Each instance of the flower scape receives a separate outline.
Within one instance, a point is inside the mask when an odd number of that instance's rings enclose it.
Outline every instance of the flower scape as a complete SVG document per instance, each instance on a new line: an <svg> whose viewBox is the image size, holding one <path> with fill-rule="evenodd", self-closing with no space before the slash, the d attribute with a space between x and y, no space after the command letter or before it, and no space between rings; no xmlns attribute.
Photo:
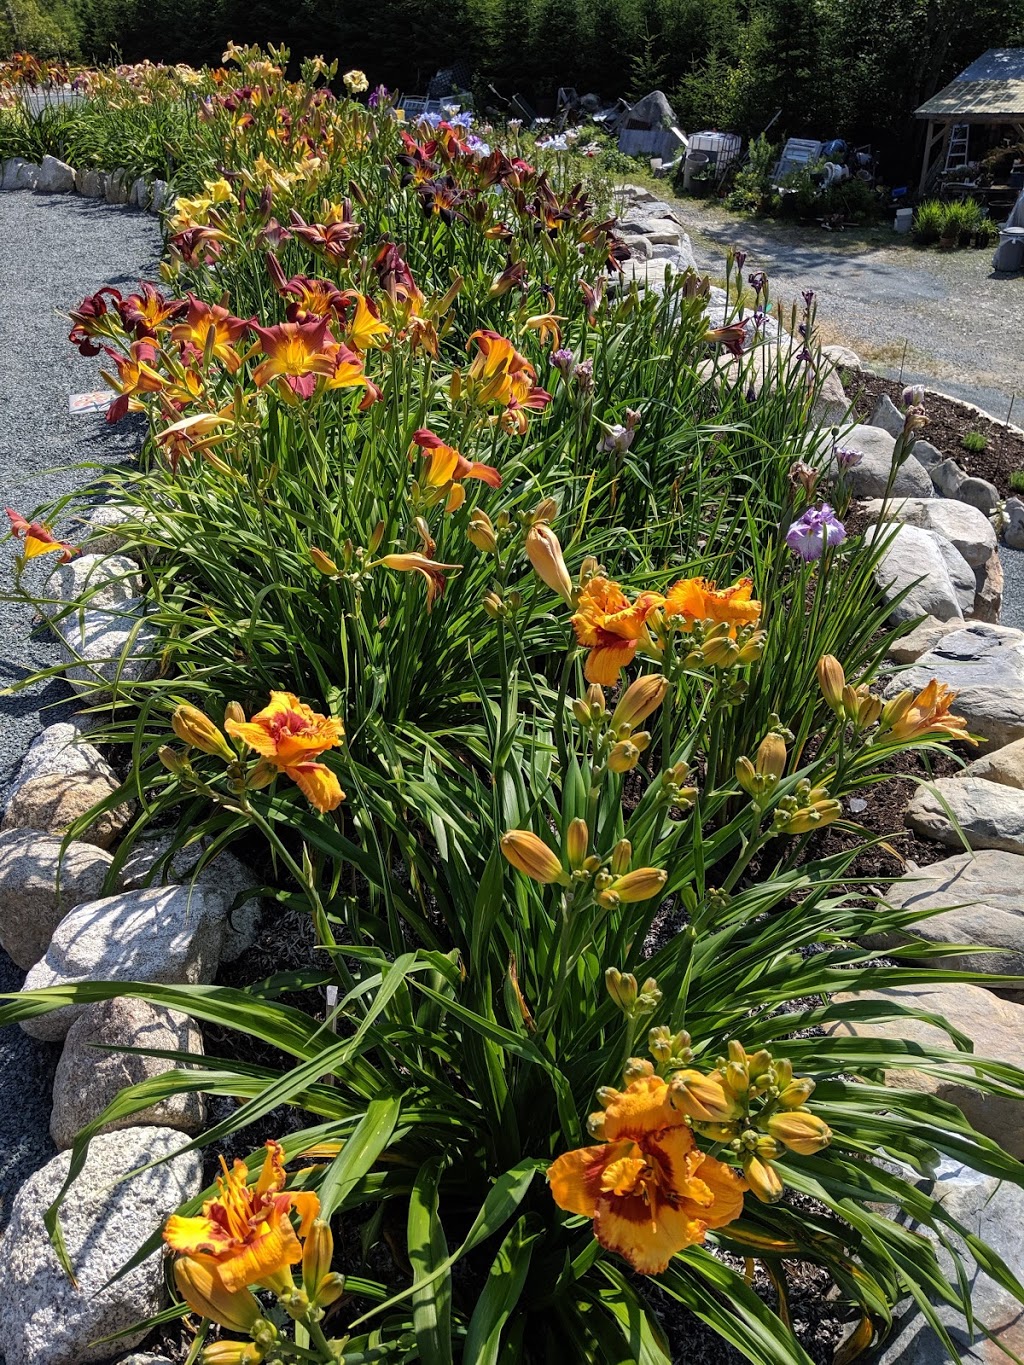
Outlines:
<svg viewBox="0 0 1024 1365"><path fill-rule="evenodd" d="M287 52L231 46L217 70L140 66L82 73L67 119L108 168L156 153L138 172L173 166L160 280L99 290L71 312L70 340L106 377L110 422L141 414L148 434L134 465L105 471L102 497L123 509L119 550L144 564L154 667L83 696L98 739L123 758L145 806L125 844L149 827L247 849L268 892L262 943L273 946L241 987L91 983L8 996L0 1020L8 1023L98 995L147 997L220 1028L218 1054L171 1075L235 1102L202 1145L233 1146L287 1105L292 1119L161 1229L193 1362L424 1361L429 1365L683 1360L673 1321L692 1314L756 1363L807 1365L787 1304L792 1267L811 1267L850 1331L843 1362L883 1340L903 1299L966 1301L935 1251L968 1235L919 1182L944 1155L1019 1185L1022 1164L899 1072L938 1073L981 1091L1024 1098L1024 1072L960 1049L904 1042L884 991L907 981L988 979L912 962L910 915L865 886L857 861L874 842L851 806L912 750L970 752L968 727L940 682L885 698L882 671L896 636L872 577L887 542L848 531L850 455L814 416L823 378L812 294L768 341L769 280L757 272L757 312L746 315L742 256L727 257L725 322L709 327L710 282L688 271L641 290L627 277L610 184L566 139L480 125L459 108L413 123L369 74L314 59L290 80ZM38 593L37 559L89 551L88 521L75 545L58 539L63 509L8 510L22 595ZM146 1081L118 1096L120 1118L154 1102ZM897 461L927 416L912 392ZM769 385L750 345L783 349ZM294 911L309 919L312 949L291 941ZM862 1037L848 1021L890 1020L886 1036ZM988 1258L1001 1284L1024 1301L1014 1270ZM912 1209L918 1232L883 1210Z"/></svg>

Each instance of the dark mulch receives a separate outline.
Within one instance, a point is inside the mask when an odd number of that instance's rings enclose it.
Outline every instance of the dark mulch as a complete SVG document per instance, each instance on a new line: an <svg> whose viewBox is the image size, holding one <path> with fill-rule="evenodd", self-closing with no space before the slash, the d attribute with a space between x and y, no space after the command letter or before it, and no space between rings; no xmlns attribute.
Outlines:
<svg viewBox="0 0 1024 1365"><path fill-rule="evenodd" d="M953 460L969 475L987 479L996 486L1002 496L1011 496L1010 475L1016 471L1024 471L1024 438L1010 431L999 421L991 421L965 413L949 401L929 396L924 402L929 422L920 435ZM859 372L844 372L844 383L858 419L865 421L869 418L879 395L885 392L899 407L904 387L903 383ZM967 432L978 432L986 438L986 448L979 453L968 452L960 443ZM1016 426L1024 425L1024 406L1017 404L1010 419Z"/></svg>

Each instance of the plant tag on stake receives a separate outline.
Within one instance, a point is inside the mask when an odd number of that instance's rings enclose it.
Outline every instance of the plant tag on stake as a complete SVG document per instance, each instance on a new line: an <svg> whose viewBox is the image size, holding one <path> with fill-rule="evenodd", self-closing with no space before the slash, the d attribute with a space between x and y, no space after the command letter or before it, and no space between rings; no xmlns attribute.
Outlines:
<svg viewBox="0 0 1024 1365"><path fill-rule="evenodd" d="M113 400L113 394L108 390L103 390L70 395L69 401L69 410L71 414L78 415L99 412L106 412Z"/></svg>

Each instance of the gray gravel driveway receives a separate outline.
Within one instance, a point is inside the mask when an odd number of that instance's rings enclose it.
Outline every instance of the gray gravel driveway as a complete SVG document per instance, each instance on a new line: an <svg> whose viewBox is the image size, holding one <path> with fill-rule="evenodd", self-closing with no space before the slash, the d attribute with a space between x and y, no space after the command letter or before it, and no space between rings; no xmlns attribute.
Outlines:
<svg viewBox="0 0 1024 1365"><path fill-rule="evenodd" d="M88 481L100 466L126 460L140 442L137 423L108 427L101 416L72 417L69 413L70 394L102 388L97 359L83 359L67 340L66 311L107 282L127 289L155 271L161 244L157 220L140 212L70 196L43 196L28 192L0 193L0 354L0 504L26 513ZM18 1026L0 1031L0 1231L7 1224L13 1195L28 1176L54 1154L48 1131L52 1074L60 1048L31 1040ZM59 718L68 691L56 680L12 697L0 697L0 795L35 732ZM53 644L40 633L32 635L32 610L0 599L0 688L56 661ZM0 951L0 990L19 990L25 975ZM0 595L10 591L14 554L10 543L0 548ZM54 565L49 556L33 564L40 582ZM86 461L92 469L73 468Z"/></svg>

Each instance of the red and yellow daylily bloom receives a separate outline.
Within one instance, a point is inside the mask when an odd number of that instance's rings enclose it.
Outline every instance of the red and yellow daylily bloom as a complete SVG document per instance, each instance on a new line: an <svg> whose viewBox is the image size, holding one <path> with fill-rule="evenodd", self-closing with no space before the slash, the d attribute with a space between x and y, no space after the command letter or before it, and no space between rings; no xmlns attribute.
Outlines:
<svg viewBox="0 0 1024 1365"><path fill-rule="evenodd" d="M564 316L557 315L552 312L546 312L526 318L524 325L528 328L537 331L541 345L545 345L550 337L554 349L558 349L561 344L561 332L558 324L562 321L566 320Z"/></svg>
<svg viewBox="0 0 1024 1365"><path fill-rule="evenodd" d="M479 479L496 489L501 487L503 477L496 468L485 463L467 460L458 450L446 444L429 429L423 428L414 432L412 440L424 453L427 464L425 480L430 487L441 487L450 482L460 482L467 478Z"/></svg>
<svg viewBox="0 0 1024 1365"><path fill-rule="evenodd" d="M620 669L630 663L640 642L651 643L646 624L647 619L652 612L664 606L665 598L659 593L648 591L640 593L631 604L618 583L599 576L591 579L579 594L576 610L571 619L579 644L589 649L584 674L588 682L612 687L618 680Z"/></svg>
<svg viewBox="0 0 1024 1365"><path fill-rule="evenodd" d="M747 577L729 587L719 590L713 581L701 578L679 580L671 587L665 600L664 612L666 617L683 617L688 625L699 620L730 624L733 635L737 626L757 624L761 614L761 602L753 598L753 582Z"/></svg>
<svg viewBox="0 0 1024 1365"><path fill-rule="evenodd" d="M108 410L106 419L110 424L119 420L128 412L133 399L142 393L157 393L166 387L167 380L152 367L158 355L151 342L143 340L131 342L129 356L124 356L108 348L107 353L114 359L118 372L116 379L105 371L101 371L102 376L118 395Z"/></svg>
<svg viewBox="0 0 1024 1365"><path fill-rule="evenodd" d="M537 384L536 370L515 348L509 340L490 330L479 330L470 335L467 350L475 344L477 351L464 376L453 376L452 394L454 398L465 392L469 400L480 406L498 406L505 409L499 419L507 429L524 433L527 425L525 409L542 410L551 400L551 395Z"/></svg>
<svg viewBox="0 0 1024 1365"><path fill-rule="evenodd" d="M348 290L343 296L347 304L354 304L354 312L350 321L346 324L346 340L355 351L362 353L371 348L382 346L390 335L390 327L382 321L375 304L364 295L354 290Z"/></svg>
<svg viewBox="0 0 1024 1365"><path fill-rule="evenodd" d="M396 571L421 573L426 583L427 598L426 605L429 613L437 599L443 594L446 584L445 573L461 569L462 565L437 563L427 555L419 552L389 553L375 562Z"/></svg>
<svg viewBox="0 0 1024 1365"><path fill-rule="evenodd" d="M27 561L44 554L60 552L60 563L67 563L78 551L68 543L58 540L47 526L39 522L30 522L14 509L8 507L4 510L10 522L12 534L23 541L23 559Z"/></svg>
<svg viewBox="0 0 1024 1365"><path fill-rule="evenodd" d="M972 741L965 718L951 714L950 707L959 694L933 677L915 696L908 690L886 703L881 718L883 729L887 727L892 738L901 741L929 737Z"/></svg>
<svg viewBox="0 0 1024 1365"><path fill-rule="evenodd" d="M248 1167L237 1159L230 1170L221 1158L222 1174L217 1180L218 1196L203 1203L201 1215L193 1217L170 1216L162 1233L169 1247L208 1268L229 1295L256 1285L286 1293L294 1288L289 1267L302 1261L302 1242L319 1211L319 1199L314 1192L285 1190L284 1153L279 1142L269 1141L262 1171L254 1185L248 1185ZM298 1231L293 1227L291 1217L293 1210L299 1221Z"/></svg>
<svg viewBox="0 0 1024 1365"><path fill-rule="evenodd" d="M185 356L190 360L201 359L205 354L207 344L211 344L211 354L217 358L231 374L236 373L243 359L234 347L250 325L246 320L232 316L228 310L218 305L209 305L189 293L187 314L184 320L171 328L171 338L180 345Z"/></svg>
<svg viewBox="0 0 1024 1365"><path fill-rule="evenodd" d="M283 297L292 299L287 308L286 317L289 322L307 322L317 318L343 318L345 314L345 295L329 280L301 275L286 278L279 262L273 252L267 252L267 263L276 291Z"/></svg>
<svg viewBox="0 0 1024 1365"><path fill-rule="evenodd" d="M373 262L373 268L377 275L381 287L395 305L400 306L411 305L413 310L418 313L423 307L424 299L399 248L392 243L386 242L379 250Z"/></svg>
<svg viewBox="0 0 1024 1365"><path fill-rule="evenodd" d="M195 414L177 421L155 434L156 442L167 455L172 472L176 470L181 459L208 451L211 447L229 438L235 423L235 412L233 404L218 412L207 412Z"/></svg>
<svg viewBox="0 0 1024 1365"><path fill-rule="evenodd" d="M328 348L337 345L329 331L327 318L318 318L305 323L286 323L267 328L254 324L253 328L266 358L253 371L253 379L257 387L262 387L278 378L299 398L310 398L314 392L318 375L334 375L336 367L335 360Z"/></svg>
<svg viewBox="0 0 1024 1365"><path fill-rule="evenodd" d="M698 1149L685 1116L671 1105L667 1081L649 1074L612 1094L602 1113L591 1119L604 1139L600 1144L565 1153L548 1168L547 1177L553 1198L561 1208L593 1219L594 1234L601 1246L622 1256L637 1272L652 1275L664 1271L677 1251L703 1241L708 1230L725 1226L741 1215L746 1183L736 1171Z"/></svg>
<svg viewBox="0 0 1024 1365"><path fill-rule="evenodd" d="M269 765L295 782L312 805L322 812L334 810L344 798L337 776L325 765L314 761L324 751L341 745L344 737L343 722L315 712L290 692L272 691L268 706L247 721L225 720L225 730L233 737L241 740Z"/></svg>
<svg viewBox="0 0 1024 1365"><path fill-rule="evenodd" d="M361 226L352 222L347 214L351 211L345 206L336 208L334 212L325 216L333 220L322 223L306 223L296 210L292 210L290 230L292 235L306 241L317 253L334 262L340 262L346 258L353 243L362 232Z"/></svg>
<svg viewBox="0 0 1024 1365"><path fill-rule="evenodd" d="M122 322L126 328L134 333L136 339L154 339L160 331L165 331L172 320L181 316L188 306L185 300L167 299L151 283L143 282L140 287L140 292L129 296L117 305Z"/></svg>

